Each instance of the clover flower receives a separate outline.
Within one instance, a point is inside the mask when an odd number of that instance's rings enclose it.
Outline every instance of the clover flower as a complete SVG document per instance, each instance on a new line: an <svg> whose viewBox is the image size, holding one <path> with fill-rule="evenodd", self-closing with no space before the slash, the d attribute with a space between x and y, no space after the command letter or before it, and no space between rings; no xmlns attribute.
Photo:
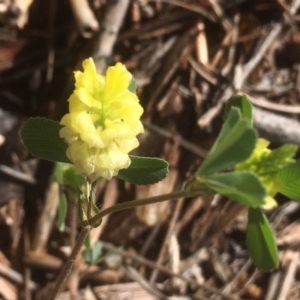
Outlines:
<svg viewBox="0 0 300 300"><path fill-rule="evenodd" d="M288 164L294 161L293 157L297 150L297 146L290 144L286 144L276 149L272 150L268 149L269 141L259 138L257 141L256 146L251 156L244 161L236 165L235 168L237 170L246 170L254 172L258 176L260 180L263 184L266 190L267 194L265 198L265 204L261 207L264 209L271 209L277 206L277 203L274 197L283 187L281 182L278 177L279 171Z"/></svg>
<svg viewBox="0 0 300 300"><path fill-rule="evenodd" d="M117 175L120 169L128 168L131 162L128 153L139 145L136 135L144 132L143 126L140 120L143 110L135 93L129 91L129 86L132 80L132 76L123 64L118 63L113 67L109 67L105 77L97 73L95 65L91 57L83 61L83 72L75 71L75 90L69 98L69 113L62 118L60 123L65 126L60 131L60 137L64 139L68 145L66 156L73 162L78 173L84 176L89 177L91 181L95 181L99 176L108 179L108 180Z"/></svg>

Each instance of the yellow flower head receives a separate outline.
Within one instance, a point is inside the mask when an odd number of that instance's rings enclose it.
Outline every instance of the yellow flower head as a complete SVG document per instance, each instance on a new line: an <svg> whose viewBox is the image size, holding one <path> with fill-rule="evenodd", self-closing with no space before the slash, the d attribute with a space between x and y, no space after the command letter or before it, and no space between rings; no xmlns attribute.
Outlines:
<svg viewBox="0 0 300 300"><path fill-rule="evenodd" d="M131 162L128 153L139 145L136 136L140 133L144 132L143 126L140 120L143 110L136 95L128 89L132 79L132 75L127 70L123 64L118 63L113 67L109 67L105 77L98 74L92 57L83 61L83 72L75 71L75 90L68 100L69 102L69 113L64 116L60 123L65 126L60 131L60 137L65 139L68 146L66 155L74 164L78 173L89 178L94 181L99 177L110 179L118 174L119 169L128 168Z"/></svg>
<svg viewBox="0 0 300 300"><path fill-rule="evenodd" d="M257 175L264 186L268 195L265 198L265 203L261 208L267 209L271 209L277 206L277 201L273 198L282 188L282 184L278 177L279 171L288 164L294 161L293 157L298 148L294 145L286 144L276 149L272 150L268 149L269 141L259 138L257 141L256 146L251 156L244 161L236 165L235 168L237 170L248 170L253 172Z"/></svg>

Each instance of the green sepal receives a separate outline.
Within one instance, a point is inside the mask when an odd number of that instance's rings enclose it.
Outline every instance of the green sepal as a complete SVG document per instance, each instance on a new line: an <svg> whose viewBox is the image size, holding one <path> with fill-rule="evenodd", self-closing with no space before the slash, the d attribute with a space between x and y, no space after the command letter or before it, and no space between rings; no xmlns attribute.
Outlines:
<svg viewBox="0 0 300 300"><path fill-rule="evenodd" d="M94 200L96 200L94 198L89 200L87 199L86 198L83 193L80 192L78 207L79 217L80 215L81 222L83 222L87 221L99 213L100 211L96 205ZM101 224L102 220L103 219L101 219L96 222L90 225L95 228L99 226ZM88 217L88 213L90 210L90 214Z"/></svg>
<svg viewBox="0 0 300 300"><path fill-rule="evenodd" d="M136 82L133 76L129 85L128 90L133 93L136 94L137 87Z"/></svg>
<svg viewBox="0 0 300 300"><path fill-rule="evenodd" d="M249 208L248 213L248 222L246 238L247 248L250 255L255 265L259 268L265 271L270 271L278 267L279 263L279 259L278 252L276 244L276 240L267 218L263 212L258 208Z"/></svg>

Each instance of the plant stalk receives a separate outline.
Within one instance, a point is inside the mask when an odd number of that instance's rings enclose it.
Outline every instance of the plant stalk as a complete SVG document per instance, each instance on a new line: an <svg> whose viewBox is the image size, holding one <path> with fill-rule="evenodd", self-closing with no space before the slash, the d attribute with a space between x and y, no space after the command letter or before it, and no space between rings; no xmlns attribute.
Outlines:
<svg viewBox="0 0 300 300"><path fill-rule="evenodd" d="M55 285L49 297L48 296L48 300L54 300L60 291L69 275L72 269L77 256L79 253L83 244L84 244L85 240L89 233L91 229L91 226L83 226L79 234L75 245L70 256L64 266L61 272L57 278L55 284Z"/></svg>
<svg viewBox="0 0 300 300"><path fill-rule="evenodd" d="M122 203L117 204L106 209L100 212L93 217L88 220L82 222L84 226L88 225L92 225L91 226L101 219L105 216L119 211L136 207L151 204L165 201L173 199L177 199L181 198L197 196L203 195L208 193L207 190L200 190L189 192L182 190L183 191L174 192L167 194L160 195L152 197L135 200L129 201Z"/></svg>
<svg viewBox="0 0 300 300"><path fill-rule="evenodd" d="M189 192L182 190L183 191L174 192L167 194L152 197L130 201L129 201L112 206L100 212L93 217L88 220L84 220L82 223L83 227L77 239L76 243L72 252L69 258L63 268L55 283L54 289L47 300L54 300L60 291L69 275L73 267L76 258L80 251L83 244L91 229L93 224L100 220L105 216L115 212L144 205L156 203L173 199L177 199L185 197L199 196L205 194L207 194L207 190L200 190Z"/></svg>

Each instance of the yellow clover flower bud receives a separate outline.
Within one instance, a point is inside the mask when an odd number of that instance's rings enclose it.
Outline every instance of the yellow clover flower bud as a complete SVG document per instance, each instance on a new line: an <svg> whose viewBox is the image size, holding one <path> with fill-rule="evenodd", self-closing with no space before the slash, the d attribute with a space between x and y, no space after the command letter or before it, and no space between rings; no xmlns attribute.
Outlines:
<svg viewBox="0 0 300 300"><path fill-rule="evenodd" d="M99 176L108 179L108 180L117 175L120 169L128 168L131 162L128 153L139 145L136 135L144 132L143 126L140 120L143 110L136 95L128 89L132 79L132 75L127 70L123 64L118 63L113 67L109 67L105 77L98 74L93 60L90 58L83 61L83 72L75 71L75 89L69 99L69 113L62 118L60 123L65 126L60 131L60 137L64 139L68 145L66 156L73 162L78 173L84 176L89 177L91 181L95 181Z"/></svg>
<svg viewBox="0 0 300 300"><path fill-rule="evenodd" d="M236 165L235 168L237 170L247 170L252 171L257 174L260 180L263 184L266 190L267 194L265 198L265 203L261 208L268 210L277 207L277 203L274 197L280 189L280 185L276 178L276 170L270 169L269 165L265 164L265 159L270 155L272 151L266 147L269 147L270 142L264 139L260 138L257 141L256 146L251 156L244 161Z"/></svg>

